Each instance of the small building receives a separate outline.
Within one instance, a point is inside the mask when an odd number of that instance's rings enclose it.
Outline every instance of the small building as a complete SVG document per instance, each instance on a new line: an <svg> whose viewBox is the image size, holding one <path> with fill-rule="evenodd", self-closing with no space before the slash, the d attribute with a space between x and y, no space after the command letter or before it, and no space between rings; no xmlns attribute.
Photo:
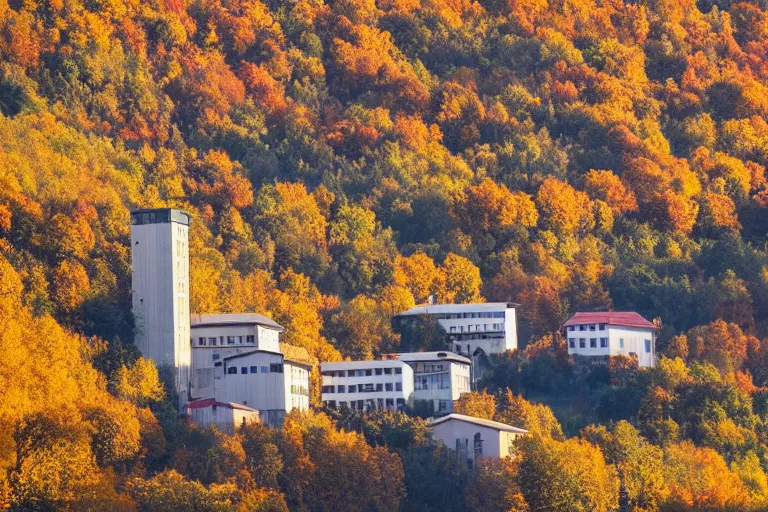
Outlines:
<svg viewBox="0 0 768 512"><path fill-rule="evenodd" d="M284 328L267 317L257 314L215 314L211 315L197 315L192 318L192 330L193 374L191 390L195 397L213 396L259 410L262 423L272 427L280 427L286 414L294 409L309 410L309 375L312 363L306 350L279 342L279 336Z"/></svg>
<svg viewBox="0 0 768 512"><path fill-rule="evenodd" d="M636 358L640 367L652 367L655 363L655 342L657 326L644 318L636 312L580 312L575 314L567 321L563 325L564 334L567 339L569 354L577 358L584 357L607 361L610 356L622 355Z"/></svg>
<svg viewBox="0 0 768 512"><path fill-rule="evenodd" d="M452 412L454 403L462 394L470 392L470 374L471 360L465 357L451 352L440 351L436 352L420 352L391 354L385 355L384 359L399 360L408 364L413 369L414 383L414 401L428 401L436 415L442 415Z"/></svg>
<svg viewBox="0 0 768 512"><path fill-rule="evenodd" d="M321 363L322 385L322 402L328 408L343 408L348 407L354 410L370 410L388 408L402 409L413 405L413 371L409 365L400 360L375 360L371 361L353 361Z"/></svg>
<svg viewBox="0 0 768 512"><path fill-rule="evenodd" d="M460 458L466 459L472 467L478 458L482 457L493 458L502 458L515 455L514 441L521 435L528 434L527 430L505 424L500 422L473 417L455 413L451 413L435 420L430 423L433 433L433 438L442 442L449 448L455 451Z"/></svg>
<svg viewBox="0 0 768 512"><path fill-rule="evenodd" d="M447 334L446 346L457 353L472 358L479 350L487 355L497 354L516 349L518 345L517 339L516 304L510 303L474 303L472 304L435 304L421 305L399 314L394 319L399 323L413 321L426 315L434 317Z"/></svg>
<svg viewBox="0 0 768 512"><path fill-rule="evenodd" d="M196 424L203 427L210 425L215 425L218 430L232 435L237 428L248 423L260 421L259 411L240 404L228 402L220 402L213 398L206 398L197 400L187 403L186 408L187 414L192 420Z"/></svg>

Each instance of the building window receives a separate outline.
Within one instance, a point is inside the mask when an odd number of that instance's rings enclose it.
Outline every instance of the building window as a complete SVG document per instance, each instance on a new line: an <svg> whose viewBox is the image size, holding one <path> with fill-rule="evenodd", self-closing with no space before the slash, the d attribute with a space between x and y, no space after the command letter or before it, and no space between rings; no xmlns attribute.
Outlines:
<svg viewBox="0 0 768 512"><path fill-rule="evenodd" d="M383 384L379 383L377 384L376 385L376 391L379 392L383 391Z"/></svg>
<svg viewBox="0 0 768 512"><path fill-rule="evenodd" d="M322 386L322 393L334 393L335 388L333 387L335 386Z"/></svg>
<svg viewBox="0 0 768 512"><path fill-rule="evenodd" d="M603 348L607 348L608 346L608 338L603 337L601 338L600 339L600 347Z"/></svg>
<svg viewBox="0 0 768 512"><path fill-rule="evenodd" d="M483 441L480 433L476 433L474 436L474 453L475 457L482 456L483 454Z"/></svg>
<svg viewBox="0 0 768 512"><path fill-rule="evenodd" d="M574 338L570 338L569 341L569 348L574 349L576 346L576 341Z"/></svg>
<svg viewBox="0 0 768 512"><path fill-rule="evenodd" d="M391 392L393 389L393 384L391 383L386 383L385 386L385 391Z"/></svg>
<svg viewBox="0 0 768 512"><path fill-rule="evenodd" d="M222 362L216 362L215 364L214 362L214 367L220 367L222 366Z"/></svg>
<svg viewBox="0 0 768 512"><path fill-rule="evenodd" d="M379 376L382 375L382 370L381 368L377 368L376 370L375 368L375 375Z"/></svg>
<svg viewBox="0 0 768 512"><path fill-rule="evenodd" d="M225 344L224 340L224 336L221 336L219 337L220 345L224 345Z"/></svg>
<svg viewBox="0 0 768 512"><path fill-rule="evenodd" d="M396 404L398 408L403 408L405 405L405 400L401 398L397 398L396 400Z"/></svg>
<svg viewBox="0 0 768 512"><path fill-rule="evenodd" d="M402 383L398 382L399 383L395 383L395 391L402 391Z"/></svg>
<svg viewBox="0 0 768 512"><path fill-rule="evenodd" d="M248 367L241 367L241 372L239 373L243 374L247 374L248 372Z"/></svg>
<svg viewBox="0 0 768 512"><path fill-rule="evenodd" d="M596 325L594 324L590 324L589 326L589 330L591 331L595 331L596 329Z"/></svg>
<svg viewBox="0 0 768 512"><path fill-rule="evenodd" d="M579 338L579 348L586 348L586 339L584 338Z"/></svg>
<svg viewBox="0 0 768 512"><path fill-rule="evenodd" d="M228 368L227 369L227 374L237 374L237 367L230 367Z"/></svg>
<svg viewBox="0 0 768 512"><path fill-rule="evenodd" d="M365 372L365 376L372 376L372 370L370 369L366 369Z"/></svg>
<svg viewBox="0 0 768 512"><path fill-rule="evenodd" d="M205 346L206 344L206 338L204 337L199 337L198 342L199 346Z"/></svg>
<svg viewBox="0 0 768 512"><path fill-rule="evenodd" d="M439 400L439 412L443 412L448 410L448 401L446 400Z"/></svg>
<svg viewBox="0 0 768 512"><path fill-rule="evenodd" d="M215 352L212 356L212 360L216 361L220 359L220 354L216 353Z"/></svg>
<svg viewBox="0 0 768 512"><path fill-rule="evenodd" d="M243 336L237 336L237 340L238 344L243 344L243 338L244 340Z"/></svg>
<svg viewBox="0 0 768 512"><path fill-rule="evenodd" d="M234 345L235 343L235 337L233 336L227 336L227 344L230 345Z"/></svg>
<svg viewBox="0 0 768 512"><path fill-rule="evenodd" d="M597 339L595 338L590 338L590 348L597 348Z"/></svg>
<svg viewBox="0 0 768 512"><path fill-rule="evenodd" d="M351 393L356 393L357 391L357 386L355 385L349 385L348 388L348 392Z"/></svg>
<svg viewBox="0 0 768 512"><path fill-rule="evenodd" d="M646 353L650 353L651 351L651 340L646 339L645 342L645 351Z"/></svg>
<svg viewBox="0 0 768 512"><path fill-rule="evenodd" d="M402 368L395 368L394 371L395 369L395 374L402 374Z"/></svg>
<svg viewBox="0 0 768 512"><path fill-rule="evenodd" d="M572 325L568 327L568 331L572 332L575 331L575 326Z"/></svg>
<svg viewBox="0 0 768 512"><path fill-rule="evenodd" d="M450 333L454 333L456 332L456 328L455 326L451 326L450 329Z"/></svg>
<svg viewBox="0 0 768 512"><path fill-rule="evenodd" d="M588 327L584 324L580 324L582 325L579 325L579 331L586 331L586 327Z"/></svg>
<svg viewBox="0 0 768 512"><path fill-rule="evenodd" d="M249 371L252 374L256 374L257 372L257 366L250 366Z"/></svg>
<svg viewBox="0 0 768 512"><path fill-rule="evenodd" d="M270 366L270 373L283 373L283 365L278 363L271 363Z"/></svg>
<svg viewBox="0 0 768 512"><path fill-rule="evenodd" d="M355 370L348 370L347 372L347 376L350 377L354 377L355 375Z"/></svg>
<svg viewBox="0 0 768 512"><path fill-rule="evenodd" d="M269 367L265 366L261 366L260 369L260 373L269 373Z"/></svg>
<svg viewBox="0 0 768 512"><path fill-rule="evenodd" d="M619 339L620 348L623 349L624 349L624 339L622 338Z"/></svg>
<svg viewBox="0 0 768 512"><path fill-rule="evenodd" d="M216 346L217 344L217 338L215 337L209 337L208 340L209 343L208 344L212 346Z"/></svg>
<svg viewBox="0 0 768 512"><path fill-rule="evenodd" d="M338 393L345 393L345 385L339 385L337 386L338 390Z"/></svg>
<svg viewBox="0 0 768 512"><path fill-rule="evenodd" d="M246 338L246 343L251 344L255 344L255 336L253 335L247 335Z"/></svg>
<svg viewBox="0 0 768 512"><path fill-rule="evenodd" d="M385 399L385 404L387 408L393 408L394 406L394 401L395 400L387 398L389 399Z"/></svg>
<svg viewBox="0 0 768 512"><path fill-rule="evenodd" d="M600 325L599 323L599 329L600 331L604 331L606 329L606 325L605 323L601 323Z"/></svg>
<svg viewBox="0 0 768 512"><path fill-rule="evenodd" d="M392 368L384 368L384 375L391 375L392 373Z"/></svg>

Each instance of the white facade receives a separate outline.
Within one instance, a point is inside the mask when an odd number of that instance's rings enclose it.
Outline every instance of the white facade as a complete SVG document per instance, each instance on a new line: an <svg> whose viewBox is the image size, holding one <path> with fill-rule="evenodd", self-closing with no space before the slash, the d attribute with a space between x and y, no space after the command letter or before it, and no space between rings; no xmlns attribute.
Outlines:
<svg viewBox="0 0 768 512"><path fill-rule="evenodd" d="M185 404L188 398L191 360L189 322L189 268L188 233L190 218L187 213L173 209L158 209L154 210L136 210L131 212L132 288L132 307L135 320L135 342L143 356L153 360L158 367L166 367L173 370L180 403Z"/></svg>
<svg viewBox="0 0 768 512"><path fill-rule="evenodd" d="M219 402L214 399L203 399L188 403L186 407L187 413L194 423L202 427L210 425L215 425L218 430L232 435L236 429L248 423L260 421L259 415L259 411L236 403Z"/></svg>
<svg viewBox="0 0 768 512"><path fill-rule="evenodd" d="M440 304L419 306L397 315L402 319L427 315L434 316L447 334L451 343L451 350L470 357L474 355L478 349L482 350L486 355L502 353L509 350L517 349L516 305L509 303L476 303L472 304Z"/></svg>
<svg viewBox="0 0 768 512"><path fill-rule="evenodd" d="M652 367L655 363L655 335L656 327L651 323L637 315L637 319L633 316L620 317L607 315L601 316L597 313L583 314L577 314L564 325L565 335L567 339L569 354L582 357L601 357L606 358L620 355L637 358L639 367ZM628 322L635 325L622 325Z"/></svg>
<svg viewBox="0 0 768 512"><path fill-rule="evenodd" d="M325 363L321 363L322 383L322 400L324 405L333 408L347 407L357 410L364 410L411 407L413 405L414 391L413 371L409 365L404 362L396 360L382 360L378 361L354 361Z"/></svg>
<svg viewBox="0 0 768 512"><path fill-rule="evenodd" d="M471 363L470 359L450 352L417 352L385 355L385 359L396 359L406 363L413 369L414 383L414 400L423 400L431 402L435 414L440 415L447 414L453 411L453 404L462 394L470 392L470 371Z"/></svg>
<svg viewBox="0 0 768 512"><path fill-rule="evenodd" d="M221 400L238 403L259 410L263 422L270 426L280 426L286 413L294 409L305 410L309 409L309 376L311 364L301 361L294 361L284 355L279 340L279 333L284 329L266 316L254 314L195 315L192 319L191 337L193 354L191 392L194 397L215 397Z"/></svg>
<svg viewBox="0 0 768 512"><path fill-rule="evenodd" d="M527 434L526 430L515 427L498 422L453 413L433 421L430 425L433 431L433 438L443 442L448 448L456 451L458 455L473 465L479 457L494 458L501 458L514 455L515 451L514 442L518 436Z"/></svg>

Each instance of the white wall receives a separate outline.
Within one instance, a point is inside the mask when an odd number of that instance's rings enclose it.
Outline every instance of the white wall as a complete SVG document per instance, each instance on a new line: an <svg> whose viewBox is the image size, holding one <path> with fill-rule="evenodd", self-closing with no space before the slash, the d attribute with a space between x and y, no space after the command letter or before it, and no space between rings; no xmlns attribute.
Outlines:
<svg viewBox="0 0 768 512"><path fill-rule="evenodd" d="M434 439L442 441L449 449L456 450L456 440L458 439L463 446L467 445L467 459L474 459L474 437L478 432L483 442L482 456L492 458L501 458L509 455L509 439L514 440L518 434L497 430L493 428L458 420L448 420L432 427Z"/></svg>
<svg viewBox="0 0 768 512"><path fill-rule="evenodd" d="M305 411L309 409L309 372L308 367L287 361L284 362L285 392L285 397L286 411L289 412L294 409Z"/></svg>
<svg viewBox="0 0 768 512"><path fill-rule="evenodd" d="M228 434L232 434L234 430L245 423L255 422L259 422L259 411L249 411L222 406L214 407L210 406L200 408L188 409L187 412L194 423L202 427L210 425L215 425L217 429Z"/></svg>
<svg viewBox="0 0 768 512"><path fill-rule="evenodd" d="M378 400L381 399L386 407L386 400L391 399L396 406L398 398L402 400L409 406L413 405L414 391L413 370L406 363L395 360L386 360L382 361L359 361L328 363L321 363L322 383L323 387L334 386L334 392L322 392L322 402L334 401L339 408L342 401L348 406L352 407L351 402L363 400L366 405L370 399L374 401L374 407L378 407ZM372 385L374 390L381 384L381 391L351 393L347 391L350 385L355 386L356 390L367 384ZM350 370L357 371L371 370L371 375L347 376ZM392 385L392 391L386 391L386 383ZM338 385L344 386L345 392L338 392ZM376 369L381 370L381 375L376 375ZM385 369L391 370L391 374L386 374ZM398 382L401 386L401 390L397 391ZM343 376L338 376L337 372L343 372ZM400 374L395 373L397 369L401 370ZM333 371L333 376L326 374Z"/></svg>
<svg viewBox="0 0 768 512"><path fill-rule="evenodd" d="M188 226L175 222L164 222L151 224L131 225L132 275L132 303L136 326L135 343L143 355L152 360L159 366L168 366L175 369L177 390L182 403L186 403L191 361L189 322L189 277Z"/></svg>
<svg viewBox="0 0 768 512"><path fill-rule="evenodd" d="M569 354L583 356L613 356L620 355L629 356L633 353L637 355L639 367L650 367L655 365L655 333L653 329L610 325L606 325L604 330L599 330L599 325L595 323L595 331L590 331L586 323L588 329L580 332L578 324L574 330L566 329L566 335L568 340ZM600 347L600 338L608 338L608 347ZM651 352L646 352L645 340L651 340ZM589 342L594 337L597 341L597 348L592 348ZM585 341L585 348L580 347L580 341L583 337ZM575 340L574 347L571 346L571 340Z"/></svg>
<svg viewBox="0 0 768 512"><path fill-rule="evenodd" d="M448 360L430 360L428 361L407 361L413 370L414 386L414 400L427 400L432 402L436 414L447 414L453 411L453 401L458 400L461 394L470 392L470 365ZM439 409L441 400L445 406L444 410ZM435 369L438 365L442 365L442 370ZM441 384L446 387L440 388L436 386ZM426 390L424 384L426 378Z"/></svg>

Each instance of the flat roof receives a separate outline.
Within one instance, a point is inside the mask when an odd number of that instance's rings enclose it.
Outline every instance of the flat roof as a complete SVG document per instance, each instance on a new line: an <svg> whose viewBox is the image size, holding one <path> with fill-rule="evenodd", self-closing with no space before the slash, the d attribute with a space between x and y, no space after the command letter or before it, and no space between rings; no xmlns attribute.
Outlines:
<svg viewBox="0 0 768 512"><path fill-rule="evenodd" d="M321 363L321 371L331 371L337 370L360 369L377 368L408 367L408 365L404 362L399 360L368 360L364 361L354 361L332 362L327 362Z"/></svg>
<svg viewBox="0 0 768 512"><path fill-rule="evenodd" d="M562 325L565 327L586 324L598 324L603 323L609 325L614 325L632 327L637 327L651 329L655 329L658 327L644 318L636 312L577 312L567 321Z"/></svg>
<svg viewBox="0 0 768 512"><path fill-rule="evenodd" d="M433 351L431 352L420 352L398 353L387 354L383 355L383 359L394 360L399 360L407 362L436 361L444 361L444 360L457 362L469 365L471 363L470 359L450 351Z"/></svg>
<svg viewBox="0 0 768 512"><path fill-rule="evenodd" d="M492 428L496 430L524 434L528 433L527 430L496 421L479 418L456 413L452 413L432 421L429 425L431 427L451 420L460 421Z"/></svg>
<svg viewBox="0 0 768 512"><path fill-rule="evenodd" d="M203 398L187 403L186 407L189 409L198 409L216 406L217 407L224 407L232 409L242 410L252 412L259 412L259 411L241 404L230 402L220 402L213 398Z"/></svg>
<svg viewBox="0 0 768 512"><path fill-rule="evenodd" d="M259 325L281 331L285 329L273 320L263 315L254 313L236 313L232 314L212 314L190 315L191 328L217 326L250 325Z"/></svg>
<svg viewBox="0 0 768 512"><path fill-rule="evenodd" d="M513 309L519 306L519 304L502 302L491 302L487 303L450 304L428 304L420 305L399 314L396 316L408 316L447 313L472 312L486 312L490 311L494 312L503 311L507 309Z"/></svg>
<svg viewBox="0 0 768 512"><path fill-rule="evenodd" d="M189 226L191 218L190 214L180 209L168 208L156 208L154 209L135 209L130 211L131 221L131 225L142 225L174 222Z"/></svg>

